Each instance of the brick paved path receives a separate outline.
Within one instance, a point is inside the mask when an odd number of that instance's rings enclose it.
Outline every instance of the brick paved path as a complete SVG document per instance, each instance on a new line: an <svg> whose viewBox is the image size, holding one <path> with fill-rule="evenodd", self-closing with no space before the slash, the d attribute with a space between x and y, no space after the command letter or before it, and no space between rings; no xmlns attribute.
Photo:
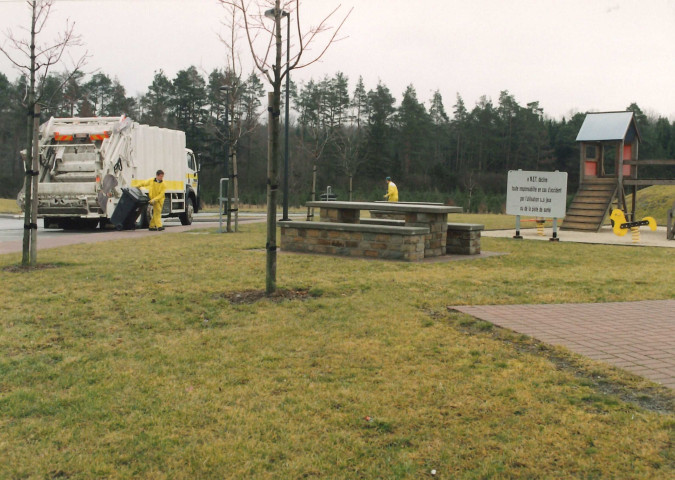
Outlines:
<svg viewBox="0 0 675 480"><path fill-rule="evenodd" d="M564 346L572 351L610 364L646 378L675 390L675 300L652 301L579 304L453 306L448 309L459 311L508 329L531 336L546 343Z"/></svg>

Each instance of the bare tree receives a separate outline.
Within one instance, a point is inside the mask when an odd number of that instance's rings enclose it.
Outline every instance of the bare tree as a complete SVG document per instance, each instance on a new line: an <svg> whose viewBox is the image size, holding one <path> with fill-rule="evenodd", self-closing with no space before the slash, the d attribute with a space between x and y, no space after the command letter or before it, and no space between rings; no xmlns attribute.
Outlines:
<svg viewBox="0 0 675 480"><path fill-rule="evenodd" d="M300 145L301 149L306 152L311 159L312 163L312 172L311 201L316 200L317 174L319 162L323 154L324 149L331 139L332 135L330 131L321 127L320 124L314 123L307 128L310 132L310 140L306 140L304 136L301 138ZM314 207L307 207L307 221L312 221L314 214Z"/></svg>
<svg viewBox="0 0 675 480"><path fill-rule="evenodd" d="M467 212L471 213L471 206L474 190L478 187L478 183L474 175L474 171L470 170L463 178L463 183L465 188L467 192L467 201L468 199L467 208Z"/></svg>
<svg viewBox="0 0 675 480"><path fill-rule="evenodd" d="M364 157L362 154L362 139L360 129L348 126L342 126L337 132L337 138L336 145L342 169L348 175L349 181L349 201L352 201L353 191L353 178L360 165L364 162Z"/></svg>
<svg viewBox="0 0 675 480"><path fill-rule="evenodd" d="M57 35L51 44L37 45L36 41L48 20L54 0L25 0L31 12L31 24L28 38L18 38L11 30L6 33L6 41L0 46L0 50L19 71L29 79L25 103L27 110L27 146L24 158L25 168L24 188L25 196L25 211L22 265L36 266L37 260L37 201L38 173L37 126L39 122L39 104L43 93L36 88L42 85L52 67L61 62L66 50L70 47L82 45L80 36L74 34L74 23L67 21L64 31ZM69 76L65 75L64 84L83 67L87 58L86 52L82 57L73 61Z"/></svg>
<svg viewBox="0 0 675 480"><path fill-rule="evenodd" d="M237 152L241 139L252 132L257 126L257 119L251 118L255 113L244 108L243 99L247 89L251 87L248 81L241 76L243 70L237 46L240 39L239 34L241 30L238 26L239 16L241 12L240 8L228 2L221 2L226 11L227 16L224 23L226 35L218 35L221 41L227 48L227 66L225 72L223 89L225 97L226 114L230 120L227 131L218 134L229 147L228 177L232 179L233 193L233 198L228 198L228 210L227 231L231 232L230 213L234 213L235 223L235 232L238 228L239 188L238 175ZM230 197L228 188L228 197Z"/></svg>
<svg viewBox="0 0 675 480"><path fill-rule="evenodd" d="M240 26L244 29L255 66L267 79L273 88L268 109L271 123L269 127L268 175L267 188L267 231L266 292L269 296L276 291L276 265L277 261L276 214L278 183L281 89L282 82L289 74L291 70L305 67L319 60L336 40L339 32L350 12L340 21L337 28L331 28L328 23L338 11L339 5L321 20L317 26L311 27L303 31L301 24L299 0L220 0L222 4L230 5L240 10L242 17ZM293 38L295 49L293 53L286 51L287 61L285 67L282 62L282 46L281 21L284 16L289 23L293 17L295 32ZM320 41L323 33L328 33L327 39L322 45L318 45L317 54L306 59L305 53ZM265 16L271 18L272 22L266 21Z"/></svg>

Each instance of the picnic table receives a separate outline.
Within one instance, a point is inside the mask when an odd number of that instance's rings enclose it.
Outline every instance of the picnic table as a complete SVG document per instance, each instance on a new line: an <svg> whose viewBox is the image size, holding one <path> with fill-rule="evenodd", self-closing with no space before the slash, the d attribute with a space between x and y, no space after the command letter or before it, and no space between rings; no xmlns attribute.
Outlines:
<svg viewBox="0 0 675 480"><path fill-rule="evenodd" d="M446 251L447 229L447 215L451 213L462 213L462 207L439 205L390 202L384 203L378 202L314 201L310 201L305 205L320 209L320 222L328 222L354 224L360 223L360 212L364 210L386 211L405 215L404 227L424 227L430 230L426 236L425 241L424 257L445 255Z"/></svg>

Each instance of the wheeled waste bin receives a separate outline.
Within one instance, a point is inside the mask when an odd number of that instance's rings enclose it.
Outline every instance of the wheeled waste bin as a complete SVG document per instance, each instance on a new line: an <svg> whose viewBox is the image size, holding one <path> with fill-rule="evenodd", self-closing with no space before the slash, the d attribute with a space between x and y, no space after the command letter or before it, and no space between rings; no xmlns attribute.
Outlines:
<svg viewBox="0 0 675 480"><path fill-rule="evenodd" d="M148 196L135 186L128 188L122 188L122 195L110 219L116 230L135 229L137 219L143 209L147 207L149 200Z"/></svg>

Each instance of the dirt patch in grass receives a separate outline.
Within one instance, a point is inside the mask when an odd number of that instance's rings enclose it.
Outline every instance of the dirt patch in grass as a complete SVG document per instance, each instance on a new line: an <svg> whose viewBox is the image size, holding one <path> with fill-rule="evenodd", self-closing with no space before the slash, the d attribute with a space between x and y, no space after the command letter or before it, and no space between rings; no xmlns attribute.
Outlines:
<svg viewBox="0 0 675 480"><path fill-rule="evenodd" d="M466 334L473 335L486 335L494 339L512 345L518 352L533 354L545 357L558 369L572 374L586 385L591 387L599 393L606 395L612 395L619 398L623 401L653 412L664 414L670 414L675 413L675 396L670 389L656 385L632 374L608 365L603 365L574 353L567 353L555 347L531 337L519 334L509 330L478 319L468 319L466 315L458 317L453 315L448 319L456 329ZM443 314L436 313L432 316L437 318Z"/></svg>
<svg viewBox="0 0 675 480"><path fill-rule="evenodd" d="M2 268L2 271L12 273L25 273L33 271L43 270L61 267L63 265L46 263L44 264L38 264L35 266L13 265L9 265Z"/></svg>
<svg viewBox="0 0 675 480"><path fill-rule="evenodd" d="M225 298L233 304L252 304L262 299L266 299L275 302L279 302L287 300L306 300L309 298L317 296L316 294L310 292L309 288L305 289L278 289L273 293L268 295L265 290L247 290L223 294L224 299Z"/></svg>

